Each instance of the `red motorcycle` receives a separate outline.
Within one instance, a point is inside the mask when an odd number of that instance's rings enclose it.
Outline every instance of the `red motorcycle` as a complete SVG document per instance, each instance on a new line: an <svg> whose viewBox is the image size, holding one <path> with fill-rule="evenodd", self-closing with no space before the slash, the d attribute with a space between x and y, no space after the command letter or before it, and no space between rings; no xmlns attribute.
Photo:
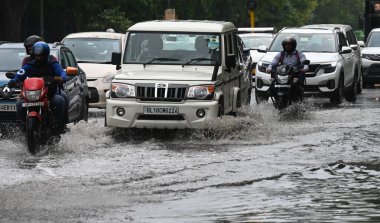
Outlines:
<svg viewBox="0 0 380 223"><path fill-rule="evenodd" d="M57 84L52 77L38 78L29 78L25 80L22 87L21 96L24 100L21 107L26 108L25 126L26 138L28 150L31 154L37 154L41 146L50 143L57 143L60 139L61 127L55 118L54 113L54 108L51 104L49 99L53 95L57 88Z"/></svg>

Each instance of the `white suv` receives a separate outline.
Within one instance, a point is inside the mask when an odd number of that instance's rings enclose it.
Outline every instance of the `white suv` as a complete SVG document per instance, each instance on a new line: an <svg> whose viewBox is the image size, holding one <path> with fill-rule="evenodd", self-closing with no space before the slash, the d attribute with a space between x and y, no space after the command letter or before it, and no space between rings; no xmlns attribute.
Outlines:
<svg viewBox="0 0 380 223"><path fill-rule="evenodd" d="M73 33L66 36L62 41L66 46L72 50L77 61L81 68L85 71L90 95L89 102L90 102L89 106L97 108L105 108L106 101L105 94L109 89L112 80L116 73L116 69L111 63L112 52L122 53L125 34L110 32L83 32L81 33Z"/></svg>
<svg viewBox="0 0 380 223"><path fill-rule="evenodd" d="M193 128L208 128L209 120L225 114L235 113L242 104L249 102L251 84L249 74L243 64L241 52L239 51L235 26L229 22L205 21L150 21L136 24L128 29L126 47L121 68L112 82L111 91L107 92L106 116L106 124L109 126L127 128L166 128L170 129ZM120 54L113 54L114 65L120 65Z"/></svg>
<svg viewBox="0 0 380 223"><path fill-rule="evenodd" d="M265 72L267 67L272 61L276 54L283 50L282 45L282 40L287 36L293 36L297 41L297 50L303 52L308 60L310 60L309 70L306 74L306 82L304 88L305 94L329 97L332 104L341 104L344 94L349 102L356 102L358 86L361 75L360 50L358 50L359 56L354 50L359 49L358 45L349 45L345 35L340 28L330 27L314 27L312 28L286 28L280 31L271 45L268 52L259 62L256 69L256 98L258 102L268 99L270 84L270 75ZM260 47L260 51L265 51L265 47Z"/></svg>

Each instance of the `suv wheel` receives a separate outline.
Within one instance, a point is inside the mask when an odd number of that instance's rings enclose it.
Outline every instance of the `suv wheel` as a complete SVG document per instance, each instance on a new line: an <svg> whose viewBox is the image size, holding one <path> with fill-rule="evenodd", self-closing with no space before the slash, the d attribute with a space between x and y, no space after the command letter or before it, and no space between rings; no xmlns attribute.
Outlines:
<svg viewBox="0 0 380 223"><path fill-rule="evenodd" d="M347 94L346 96L346 100L349 102L355 103L357 98L358 90L358 85L357 76L355 75L352 86L350 90Z"/></svg>
<svg viewBox="0 0 380 223"><path fill-rule="evenodd" d="M338 105L342 103L343 97L343 83L344 85L343 81L344 81L342 77L342 75L340 75L338 82L338 87L332 94L330 98L330 103L335 104L333 105Z"/></svg>
<svg viewBox="0 0 380 223"><path fill-rule="evenodd" d="M269 98L266 92L258 91L256 88L255 90L255 95L256 103L259 104L262 102L267 102Z"/></svg>
<svg viewBox="0 0 380 223"><path fill-rule="evenodd" d="M361 77L358 79L357 88L357 93L360 94L362 93L363 85L363 80L362 71L359 76Z"/></svg>

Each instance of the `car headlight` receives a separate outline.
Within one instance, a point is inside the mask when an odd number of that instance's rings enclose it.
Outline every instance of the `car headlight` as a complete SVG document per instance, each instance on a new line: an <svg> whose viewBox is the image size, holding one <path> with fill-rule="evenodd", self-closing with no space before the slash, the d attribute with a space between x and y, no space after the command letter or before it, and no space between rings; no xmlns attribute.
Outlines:
<svg viewBox="0 0 380 223"><path fill-rule="evenodd" d="M118 97L122 98L131 97L135 97L135 86L127 84L117 83L112 83L111 86L111 93L112 97Z"/></svg>
<svg viewBox="0 0 380 223"><path fill-rule="evenodd" d="M362 54L362 58L365 59L371 60L370 57L370 55L368 54Z"/></svg>
<svg viewBox="0 0 380 223"><path fill-rule="evenodd" d="M26 90L25 93L25 98L29 101L31 102L39 100L39 99L41 95L41 90L37 90L31 91Z"/></svg>
<svg viewBox="0 0 380 223"><path fill-rule="evenodd" d="M105 83L111 83L115 76L115 74L111 75L109 75L103 78L102 82Z"/></svg>
<svg viewBox="0 0 380 223"><path fill-rule="evenodd" d="M286 84L289 80L289 75L282 75L284 76L280 75L277 75L277 82L280 84Z"/></svg>
<svg viewBox="0 0 380 223"><path fill-rule="evenodd" d="M215 89L214 85L202 85L200 86L191 86L189 89L188 93L187 98L202 99L212 99L213 95L214 95Z"/></svg>
<svg viewBox="0 0 380 223"><path fill-rule="evenodd" d="M257 65L258 68L257 69L261 72L266 73L267 67L270 65L268 63L264 63L260 61L259 61Z"/></svg>
<svg viewBox="0 0 380 223"><path fill-rule="evenodd" d="M334 62L333 63L321 65L320 69L324 69L324 73L331 73L335 72L337 64L338 63Z"/></svg>

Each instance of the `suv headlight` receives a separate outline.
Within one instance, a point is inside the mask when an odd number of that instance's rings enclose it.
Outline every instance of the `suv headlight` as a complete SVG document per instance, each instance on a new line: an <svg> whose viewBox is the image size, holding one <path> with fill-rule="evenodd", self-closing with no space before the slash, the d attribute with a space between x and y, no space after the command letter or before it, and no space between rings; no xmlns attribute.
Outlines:
<svg viewBox="0 0 380 223"><path fill-rule="evenodd" d="M117 97L124 98L131 97L135 97L135 87L134 85L118 83L112 83L111 86L111 93L112 97Z"/></svg>
<svg viewBox="0 0 380 223"><path fill-rule="evenodd" d="M337 62L333 62L333 63L321 65L320 69L324 69L324 73L331 73L335 72L336 68Z"/></svg>
<svg viewBox="0 0 380 223"><path fill-rule="evenodd" d="M39 100L39 99L41 95L41 90L37 90L31 91L26 90L25 93L25 98L29 101L31 102Z"/></svg>
<svg viewBox="0 0 380 223"><path fill-rule="evenodd" d="M202 99L212 99L213 95L214 95L215 89L214 85L202 85L200 86L191 86L189 89L188 93L187 98Z"/></svg>
<svg viewBox="0 0 380 223"><path fill-rule="evenodd" d="M266 73L266 70L269 65L268 63L264 63L260 61L259 61L257 65L259 71L265 73Z"/></svg>
<svg viewBox="0 0 380 223"><path fill-rule="evenodd" d="M111 74L113 75L109 75L103 78L102 82L105 83L111 83L115 76L115 74Z"/></svg>
<svg viewBox="0 0 380 223"><path fill-rule="evenodd" d="M362 54L362 58L365 59L371 60L370 55L368 54Z"/></svg>

